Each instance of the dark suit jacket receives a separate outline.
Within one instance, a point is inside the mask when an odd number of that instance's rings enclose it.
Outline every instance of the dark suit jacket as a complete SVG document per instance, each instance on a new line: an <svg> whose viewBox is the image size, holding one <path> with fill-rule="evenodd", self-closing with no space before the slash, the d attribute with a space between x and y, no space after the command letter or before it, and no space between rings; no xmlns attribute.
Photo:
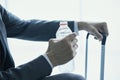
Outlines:
<svg viewBox="0 0 120 80"><path fill-rule="evenodd" d="M51 66L49 64L43 56L40 56L32 61L28 63L22 65L18 67L16 67L14 66L14 62L9 50L7 40L7 38L16 38L28 40L41 41L47 41L51 38L54 38L55 36L55 34L59 26L59 21L53 21L35 20L30 20L28 21L22 20L10 13L6 10L0 5L0 40L2 43L3 50L2 55L2 60L1 58L2 63L0 65L0 80L35 80L44 78L46 76L50 75L50 74L52 70ZM73 21L69 21L68 23L71 29L74 30L74 23Z"/></svg>

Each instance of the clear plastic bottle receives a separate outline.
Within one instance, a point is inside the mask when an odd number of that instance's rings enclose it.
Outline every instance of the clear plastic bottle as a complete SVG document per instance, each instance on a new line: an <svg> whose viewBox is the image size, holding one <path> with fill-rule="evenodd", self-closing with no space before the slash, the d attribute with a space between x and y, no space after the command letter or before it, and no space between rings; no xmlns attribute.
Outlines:
<svg viewBox="0 0 120 80"><path fill-rule="evenodd" d="M71 29L69 27L67 22L66 21L62 21L61 23L60 21L60 26L57 31L56 33L56 37L57 39L61 39L68 35L72 33ZM72 60L68 62L65 64L58 66L58 68L60 71L61 72L72 72L74 69L74 59L72 59Z"/></svg>

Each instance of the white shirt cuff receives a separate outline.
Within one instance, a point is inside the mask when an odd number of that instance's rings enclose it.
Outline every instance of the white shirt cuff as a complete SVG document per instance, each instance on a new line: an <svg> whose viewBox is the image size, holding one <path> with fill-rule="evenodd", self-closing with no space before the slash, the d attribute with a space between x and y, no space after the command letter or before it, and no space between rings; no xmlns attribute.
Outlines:
<svg viewBox="0 0 120 80"><path fill-rule="evenodd" d="M74 23L74 33L75 31L78 36L79 34L78 25L76 21Z"/></svg>
<svg viewBox="0 0 120 80"><path fill-rule="evenodd" d="M49 59L47 55L48 54L45 54L43 55L46 60L47 60L51 67L52 69L53 67L53 65Z"/></svg>

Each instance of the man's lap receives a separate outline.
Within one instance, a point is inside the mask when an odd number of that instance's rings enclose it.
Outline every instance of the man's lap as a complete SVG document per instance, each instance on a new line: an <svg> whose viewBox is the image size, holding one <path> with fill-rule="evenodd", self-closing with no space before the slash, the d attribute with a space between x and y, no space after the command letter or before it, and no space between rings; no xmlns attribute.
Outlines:
<svg viewBox="0 0 120 80"><path fill-rule="evenodd" d="M62 73L64 74L60 74L49 76L41 80L86 80L81 76L76 74L68 73Z"/></svg>

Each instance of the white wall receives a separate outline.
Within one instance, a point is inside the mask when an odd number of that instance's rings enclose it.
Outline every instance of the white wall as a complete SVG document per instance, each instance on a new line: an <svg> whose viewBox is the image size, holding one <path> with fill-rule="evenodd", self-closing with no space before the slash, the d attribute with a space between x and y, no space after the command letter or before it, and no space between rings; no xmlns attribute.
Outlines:
<svg viewBox="0 0 120 80"><path fill-rule="evenodd" d="M8 0L8 6L9 10L21 17L25 19L35 18L40 19L46 19L50 20L61 19L67 19L71 20L75 19L79 19L78 16L80 15L79 12L79 0L34 0L36 1L32 0Z"/></svg>
<svg viewBox="0 0 120 80"><path fill-rule="evenodd" d="M5 1L4 0L0 0L0 4L5 7Z"/></svg>

